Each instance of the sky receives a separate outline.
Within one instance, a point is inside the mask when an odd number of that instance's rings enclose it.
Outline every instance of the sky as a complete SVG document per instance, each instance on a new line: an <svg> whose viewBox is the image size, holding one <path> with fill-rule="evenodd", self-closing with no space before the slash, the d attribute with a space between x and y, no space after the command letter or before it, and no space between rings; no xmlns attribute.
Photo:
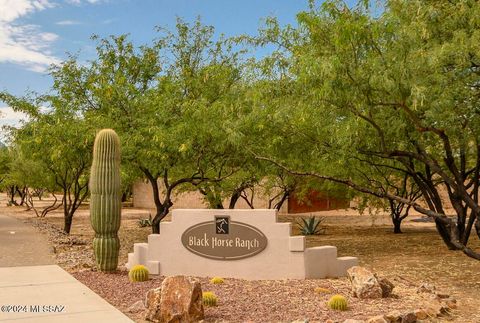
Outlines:
<svg viewBox="0 0 480 323"><path fill-rule="evenodd" d="M276 16L282 24L295 24L296 13L307 8L307 0L0 0L0 91L6 91L15 95L22 95L29 91L44 93L52 86L52 80L48 74L48 67L52 64L57 64L66 59L68 53L77 54L82 62L95 58L95 43L89 38L93 35L104 37L128 33L132 41L139 45L151 42L156 37L155 26L161 26L173 30L177 16L191 23L199 16L204 24L215 26L216 33L228 36L243 34L254 35L262 23L262 19L268 16ZM0 125L16 124L22 115L13 111L0 100Z"/></svg>

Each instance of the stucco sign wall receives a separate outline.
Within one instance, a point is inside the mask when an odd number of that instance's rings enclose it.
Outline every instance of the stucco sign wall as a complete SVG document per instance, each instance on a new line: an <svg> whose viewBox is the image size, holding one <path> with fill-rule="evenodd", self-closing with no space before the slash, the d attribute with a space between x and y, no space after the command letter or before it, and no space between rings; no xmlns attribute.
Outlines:
<svg viewBox="0 0 480 323"><path fill-rule="evenodd" d="M305 248L305 236L291 236L291 223L278 223L276 210L228 210L178 209L173 211L171 222L162 222L160 228L160 234L149 235L147 243L138 243L134 245L134 252L129 254L127 268L140 264L146 265L152 274L170 275L215 276L251 279L321 278L344 276L348 268L357 264L357 259L353 257L337 257L336 247L328 246Z"/></svg>

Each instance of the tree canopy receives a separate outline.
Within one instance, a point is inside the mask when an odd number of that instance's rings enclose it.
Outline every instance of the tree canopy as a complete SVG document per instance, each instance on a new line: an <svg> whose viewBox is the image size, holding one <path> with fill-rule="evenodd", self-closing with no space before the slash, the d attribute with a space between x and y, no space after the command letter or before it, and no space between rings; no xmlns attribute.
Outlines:
<svg viewBox="0 0 480 323"><path fill-rule="evenodd" d="M470 257L480 259L480 253L468 247L472 229L480 239L480 207L478 203L480 183L480 3L474 0L450 1L391 0L382 2L380 10L371 6L371 1L359 1L355 7L341 1L329 0L318 5L312 0L308 11L298 13L298 26L281 26L275 18L268 18L256 37L242 36L231 39L216 36L213 27L204 25L198 20L191 24L179 19L173 32L158 28L158 39L138 47L125 35L97 39L97 57L84 65L74 56L52 69L54 84L49 94L31 100L2 93L2 99L15 109L27 113L31 119L12 134L12 142L23 158L33 158L48 170L50 181L63 189L66 220L71 219L76 208L86 198L90 149L95 132L102 128L114 128L122 140L123 175L130 180L138 176L146 178L152 187L156 210L152 231L159 233L159 224L173 205L172 194L181 190L199 190L211 207L224 207L222 200L230 198L230 208L253 185L263 184L270 191L276 186L288 195L293 187L315 187L344 194L345 187L398 213L392 220L402 221L405 211L413 209L434 219L439 234L450 249L462 251ZM270 45L272 54L262 58L248 57L244 49ZM455 215L446 214L452 206ZM369 198L385 200L380 204Z"/></svg>

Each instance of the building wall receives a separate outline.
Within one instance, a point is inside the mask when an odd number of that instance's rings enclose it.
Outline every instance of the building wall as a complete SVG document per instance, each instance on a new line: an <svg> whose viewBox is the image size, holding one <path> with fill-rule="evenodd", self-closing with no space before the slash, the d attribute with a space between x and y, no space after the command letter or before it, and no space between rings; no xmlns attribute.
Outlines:
<svg viewBox="0 0 480 323"><path fill-rule="evenodd" d="M323 194L313 192L307 197L308 201L301 201L294 196L286 201L282 206L279 213L304 213L344 208L349 208L349 201L340 199L330 198ZM155 209L151 185L146 181L137 181L133 187L133 201L134 207L146 208L151 209ZM172 209L202 209L207 208L207 204L205 203L201 194L197 192L185 192L173 196L173 205ZM257 192L253 204L256 209L263 209L268 208L268 202L270 197ZM250 208L246 202L240 198L236 204L235 209L248 209ZM223 203L224 207L228 207L229 201L225 200Z"/></svg>
<svg viewBox="0 0 480 323"><path fill-rule="evenodd" d="M146 208L151 209L155 209L155 205L153 199L153 194L151 186L147 181L137 181L133 187L133 203L134 207ZM199 192L186 192L177 194L173 198L173 205L172 209L202 209L207 208L207 204L204 202L203 197ZM253 204L255 208L262 209L268 208L268 197L259 195L255 197ZM235 208L238 209L250 209L249 205L241 198L237 202ZM280 213L287 213L287 202L285 202L280 211ZM224 207L228 207L229 201L224 199L223 203Z"/></svg>

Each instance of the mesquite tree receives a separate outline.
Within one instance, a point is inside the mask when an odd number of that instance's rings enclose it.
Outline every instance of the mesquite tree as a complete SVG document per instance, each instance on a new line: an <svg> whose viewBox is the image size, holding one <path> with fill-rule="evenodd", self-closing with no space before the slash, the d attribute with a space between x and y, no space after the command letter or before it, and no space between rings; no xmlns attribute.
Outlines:
<svg viewBox="0 0 480 323"><path fill-rule="evenodd" d="M61 200L64 216L64 232L70 233L74 214L88 195L88 174L91 162L91 149L93 142L94 131L90 128L90 124L84 120L74 102L62 96L43 96L33 99L28 97L18 98L6 93L0 93L0 98L7 103L16 111L20 111L28 115L30 120L17 129L11 129L10 133L12 144L22 152L23 156L39 164L44 171L37 180L47 180L48 187L53 191L59 191L63 194ZM43 110L41 106L49 106L49 110Z"/></svg>
<svg viewBox="0 0 480 323"><path fill-rule="evenodd" d="M220 172L218 167L222 167L222 160L231 156L226 133L228 126L224 126L226 115L232 115L237 111L229 112L242 92L236 85L240 82L240 71L237 65L238 56L229 43L222 39L213 41L213 27L203 25L198 21L191 25L179 20L175 32L159 30L160 36L151 46L136 47L124 35L100 40L97 49L97 57L88 64L79 64L74 56L54 71L55 89L81 109L86 120L100 128L114 128L123 140L123 161L130 167L136 167L151 185L156 209L152 227L153 233L158 233L160 221L168 214L173 204L173 195L183 185L200 183L206 181L219 181L236 171L239 167L231 167L225 172Z"/></svg>
<svg viewBox="0 0 480 323"><path fill-rule="evenodd" d="M379 13L371 11L366 0L353 9L339 1L327 1L317 9L312 3L311 10L299 14L295 41L283 42L290 28L284 32L273 29L268 36L283 44L289 54L283 84L289 84L288 91L279 94L289 105L277 104L270 109L276 112L279 138L269 158L291 170L344 184L362 192L404 203L434 219L439 233L448 248L462 251L471 258L480 259L480 252L470 249L468 243L472 229L480 238L480 207L479 203L480 171L480 46L479 36L480 20L480 3L476 1L420 1L390 0ZM350 165L355 158L368 159L385 168L394 166L410 176L420 190L425 204L420 204L411 199L363 183ZM445 213L449 204L455 209L454 218ZM298 136L287 137L286 132L293 128ZM448 191L448 200L442 200L440 190ZM303 160L296 156L310 156Z"/></svg>

